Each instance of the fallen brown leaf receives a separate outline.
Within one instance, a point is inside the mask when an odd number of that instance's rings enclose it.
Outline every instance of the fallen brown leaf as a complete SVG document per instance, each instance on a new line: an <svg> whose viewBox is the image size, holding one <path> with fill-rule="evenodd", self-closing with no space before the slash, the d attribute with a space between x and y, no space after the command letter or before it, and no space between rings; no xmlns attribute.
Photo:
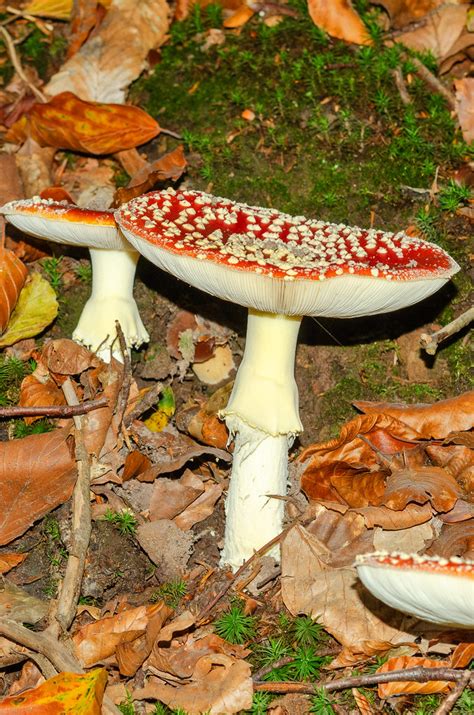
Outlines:
<svg viewBox="0 0 474 715"><path fill-rule="evenodd" d="M474 140L474 77L466 77L454 80L454 84L456 91L456 110L463 137L466 144L471 144Z"/></svg>
<svg viewBox="0 0 474 715"><path fill-rule="evenodd" d="M82 100L71 92L62 92L46 103L36 103L27 114L12 126L7 134L7 140L16 143L22 143L29 135L42 146L47 146L94 154L109 154L145 143L156 136L161 131L158 123L149 115L138 107L117 104L93 103Z"/></svg>
<svg viewBox="0 0 474 715"><path fill-rule="evenodd" d="M444 439L452 432L463 431L472 429L474 422L474 390L432 404L421 404L407 405L394 403L358 401L352 404L366 415L373 415L383 413L387 418L391 417L416 431L421 439Z"/></svg>
<svg viewBox="0 0 474 715"><path fill-rule="evenodd" d="M124 203L152 189L157 182L168 180L176 181L182 175L186 168L187 164L184 154L183 145L177 147L150 164L146 163L132 178L127 187L118 189L115 193L113 201L113 206L118 207Z"/></svg>
<svg viewBox="0 0 474 715"><path fill-rule="evenodd" d="M28 407L39 407L62 405L66 403L63 393L51 379L48 379L44 382L39 381L34 375L27 375L23 380L20 387L19 406ZM25 423L30 424L37 420L42 418L40 416L26 417L24 419Z"/></svg>
<svg viewBox="0 0 474 715"><path fill-rule="evenodd" d="M0 247L0 333L4 332L8 324L12 312L17 302L28 275L28 270L21 260L11 251ZM0 217L0 229L3 222L3 217Z"/></svg>
<svg viewBox="0 0 474 715"><path fill-rule="evenodd" d="M468 5L464 4L456 5L443 3L441 7L426 16L415 29L404 32L397 36L397 41L405 46L420 52L431 51L436 58L441 61L449 57L452 53L458 39L461 35L465 26L468 9Z"/></svg>
<svg viewBox="0 0 474 715"><path fill-rule="evenodd" d="M474 658L474 643L459 643L451 655L450 660L449 667L454 668L466 668Z"/></svg>
<svg viewBox="0 0 474 715"><path fill-rule="evenodd" d="M57 339L46 344L41 353L41 362L52 372L61 375L76 375L81 373L91 367L96 367L102 364L101 360L86 348L71 340L67 339Z"/></svg>
<svg viewBox="0 0 474 715"><path fill-rule="evenodd" d="M452 556L460 556L466 558L474 559L474 517L461 523L445 524L442 528L441 533L428 550L428 555L436 555L448 558Z"/></svg>
<svg viewBox="0 0 474 715"><path fill-rule="evenodd" d="M377 4L385 8L390 17L392 26L396 28L400 28L422 18L438 6L444 3L444 0L377 0ZM373 1L371 4L375 4Z"/></svg>
<svg viewBox="0 0 474 715"><path fill-rule="evenodd" d="M6 552L0 554L0 574L4 574L22 562L26 558L27 554L12 552L14 553L4 553Z"/></svg>
<svg viewBox="0 0 474 715"><path fill-rule="evenodd" d="M429 501L438 512L446 512L450 510L461 495L461 490L455 479L444 469L437 467L422 467L416 470L397 470L388 477L384 494L381 499L380 503L393 510L403 510L409 502L415 502L423 505Z"/></svg>
<svg viewBox="0 0 474 715"><path fill-rule="evenodd" d="M429 503L421 505L413 503L408 503L404 509L400 511L390 509L384 506L373 506L358 508L354 508L353 511L363 516L367 527L370 528L377 526L387 530L397 530L404 529L427 522L433 517L433 509Z"/></svg>
<svg viewBox="0 0 474 715"><path fill-rule="evenodd" d="M35 624L47 615L49 609L48 602L37 598L29 594L23 589L12 583L5 578L1 580L0 589L0 617L15 620L13 621Z"/></svg>
<svg viewBox="0 0 474 715"><path fill-rule="evenodd" d="M378 693L379 697L384 698L400 694L422 694L443 693L448 691L452 687L452 683L444 681L430 681L427 683L421 683L413 681L401 681L397 682L383 683L378 685ZM450 667L448 663L442 661L430 659L422 657L408 656L392 657L375 672L379 673L383 673L415 667L431 668Z"/></svg>
<svg viewBox="0 0 474 715"><path fill-rule="evenodd" d="M351 43L364 45L373 44L367 29L349 0L308 0L308 11L315 25L326 31L330 35Z"/></svg>

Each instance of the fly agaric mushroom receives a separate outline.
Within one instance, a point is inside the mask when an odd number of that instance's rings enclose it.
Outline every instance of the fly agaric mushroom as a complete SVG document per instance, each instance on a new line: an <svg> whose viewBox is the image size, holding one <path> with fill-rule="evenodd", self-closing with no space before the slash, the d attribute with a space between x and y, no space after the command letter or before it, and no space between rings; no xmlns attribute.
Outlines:
<svg viewBox="0 0 474 715"><path fill-rule="evenodd" d="M355 564L361 581L370 592L386 604L398 610L429 622L447 626L474 628L474 562L456 557L446 558L412 554L376 552L357 556Z"/></svg>
<svg viewBox="0 0 474 715"><path fill-rule="evenodd" d="M222 414L235 441L232 474L226 505L227 522L222 562L237 568L257 549L281 532L285 503L268 495L286 495L288 450L302 427L298 412L298 394L294 376L294 362L298 331L303 315L354 317L395 310L419 301L439 289L460 268L441 248L401 233L386 233L286 215L276 210L252 207L197 191L168 189L139 197L122 206L116 213L117 221L128 240L149 260L175 276L213 295L249 308L245 353L238 371L230 401Z"/></svg>
<svg viewBox="0 0 474 715"><path fill-rule="evenodd" d="M115 321L119 321L128 347L138 346L150 338L142 322L133 295L134 276L139 255L122 236L115 222L113 211L101 211L82 208L68 202L36 197L32 199L15 201L5 204L0 210L9 222L26 233L42 239L64 244L89 247L92 265L92 288L91 295L83 310L77 326L73 333L73 339L99 354L105 360L109 360L111 347L115 357L121 360L121 353L115 340L116 334Z"/></svg>

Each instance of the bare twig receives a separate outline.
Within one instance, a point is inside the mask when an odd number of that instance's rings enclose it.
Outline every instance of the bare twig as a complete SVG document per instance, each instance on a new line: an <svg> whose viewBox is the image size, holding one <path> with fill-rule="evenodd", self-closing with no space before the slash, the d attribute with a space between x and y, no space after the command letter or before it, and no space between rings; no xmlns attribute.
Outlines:
<svg viewBox="0 0 474 715"><path fill-rule="evenodd" d="M115 322L117 335L123 360L122 383L117 399L116 412L117 421L119 426L121 425L128 401L132 377L130 357L123 331L118 320Z"/></svg>
<svg viewBox="0 0 474 715"><path fill-rule="evenodd" d="M143 397L129 413L125 417L124 422L127 427L136 419L149 409L155 405L163 389L163 382L157 382L154 386L147 391Z"/></svg>
<svg viewBox="0 0 474 715"><path fill-rule="evenodd" d="M402 670L351 677L319 682L314 685L300 682L254 682L254 690L278 693L292 693L315 694L318 689L323 689L328 693L355 687L362 687L391 682L415 682L424 683L434 681L458 682L465 679L465 673L469 672L469 677L464 684L464 688L468 685L474 685L474 673L452 668L433 668L415 667Z"/></svg>
<svg viewBox="0 0 474 715"><path fill-rule="evenodd" d="M449 337L458 332L468 325L474 320L474 308L473 306L451 322L439 330L432 334L423 333L420 337L420 346L430 355L434 355L436 352L439 344Z"/></svg>
<svg viewBox="0 0 474 715"><path fill-rule="evenodd" d="M396 67L392 72L402 103L406 106L411 104L412 100L407 88L403 74L400 67Z"/></svg>
<svg viewBox="0 0 474 715"><path fill-rule="evenodd" d="M26 647L45 656L52 664L57 672L66 671L78 673L84 672L79 662L72 654L64 644L57 640L55 636L47 630L40 632L35 632L10 619L0 618L0 634L14 642Z"/></svg>
<svg viewBox="0 0 474 715"><path fill-rule="evenodd" d="M291 663L295 660L295 656L286 656L279 659L268 665L261 668L252 675L254 682L258 682L273 670L283 666Z"/></svg>
<svg viewBox="0 0 474 715"><path fill-rule="evenodd" d="M456 104L454 95L442 84L418 58L410 56L409 60L414 66L416 72L420 78L424 80L427 85L436 92L442 95L446 100L451 109L455 109Z"/></svg>
<svg viewBox="0 0 474 715"><path fill-rule="evenodd" d="M83 430L83 420L81 416L75 416L75 453L78 475L73 494L72 505L72 542L69 552L65 573L58 600L55 617L64 631L69 628L74 618L79 597L86 556L91 534L90 479L90 460L85 444ZM72 382L69 377L63 384L62 388L67 402L71 405L78 404L77 396Z"/></svg>
<svg viewBox="0 0 474 715"><path fill-rule="evenodd" d="M447 715L449 714L467 686L471 678L472 671L467 670L463 672L463 677L460 679L435 712L434 715Z"/></svg>
<svg viewBox="0 0 474 715"><path fill-rule="evenodd" d="M12 39L5 27L0 26L0 32L3 36L10 60L16 72L20 78L37 98L40 102L46 102L47 100L44 94L29 80L24 71L16 52L14 44Z"/></svg>
<svg viewBox="0 0 474 715"><path fill-rule="evenodd" d="M42 407L24 407L20 406L14 407L0 407L0 418L19 417L28 417L39 416L65 418L85 414L94 410L108 405L107 398L103 397L98 399L88 401L75 405L48 406Z"/></svg>

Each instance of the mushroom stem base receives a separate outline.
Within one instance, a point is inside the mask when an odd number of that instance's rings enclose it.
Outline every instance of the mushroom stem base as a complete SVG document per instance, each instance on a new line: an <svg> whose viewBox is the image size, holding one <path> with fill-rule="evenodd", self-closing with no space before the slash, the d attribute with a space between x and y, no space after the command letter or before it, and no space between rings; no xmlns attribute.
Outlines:
<svg viewBox="0 0 474 715"><path fill-rule="evenodd" d="M288 473L288 451L293 441L293 436L287 435L273 436L249 426L236 415L226 417L226 424L235 442L231 480L225 506L226 515L225 544L221 557L221 564L228 564L235 571L257 550L279 534L283 528L284 500L270 496L286 496ZM276 545L268 554L279 560L280 547Z"/></svg>
<svg viewBox="0 0 474 715"><path fill-rule="evenodd" d="M117 339L115 322L119 321L128 348L147 342L149 337L140 317L133 295L133 285L136 267L139 255L137 251L132 251L104 249L90 249L93 276L91 296L85 305L78 324L73 333L73 339L94 351L105 361L110 361L111 353L116 359L122 360L120 348Z"/></svg>

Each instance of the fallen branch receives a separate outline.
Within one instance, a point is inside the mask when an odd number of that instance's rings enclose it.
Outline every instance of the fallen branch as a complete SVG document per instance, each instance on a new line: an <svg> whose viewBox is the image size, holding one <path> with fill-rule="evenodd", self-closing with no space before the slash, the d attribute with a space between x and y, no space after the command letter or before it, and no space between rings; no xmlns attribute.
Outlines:
<svg viewBox="0 0 474 715"><path fill-rule="evenodd" d="M20 406L10 407L0 407L0 418L21 417L32 417L39 416L50 417L67 418L85 414L97 409L108 405L107 398L103 397L98 399L84 402L76 405L72 405L24 407Z"/></svg>
<svg viewBox="0 0 474 715"><path fill-rule="evenodd" d="M411 56L407 58L415 68L416 74L432 89L444 97L451 109L455 109L456 104L454 95L450 92L422 62L416 57Z"/></svg>
<svg viewBox="0 0 474 715"><path fill-rule="evenodd" d="M472 675L472 671L466 670L461 678L434 713L434 715L447 715L449 714L469 683Z"/></svg>
<svg viewBox="0 0 474 715"><path fill-rule="evenodd" d="M474 684L474 672L442 667L434 668L414 667L401 670L343 678L330 681L324 681L313 684L298 682L254 682L254 691L265 691L275 693L297 693L314 695L320 689L331 692L357 687L362 687L376 685L380 683L399 682L415 682L424 683L434 681L444 681L451 682L466 681L463 687ZM465 673L470 674L467 680Z"/></svg>
<svg viewBox="0 0 474 715"><path fill-rule="evenodd" d="M75 453L78 475L73 494L72 503L72 542L70 547L66 569L57 604L55 616L63 631L67 631L71 625L75 615L80 592L84 569L85 561L91 533L90 481L91 475L90 459L84 440L82 416L75 416ZM71 405L78 404L77 396L72 382L69 377L63 384L62 388L67 402Z"/></svg>
<svg viewBox="0 0 474 715"><path fill-rule="evenodd" d="M473 306L444 327L432 334L423 333L420 337L420 346L430 355L434 355L436 352L439 344L449 337L458 332L468 325L474 320L474 308Z"/></svg>
<svg viewBox="0 0 474 715"><path fill-rule="evenodd" d="M412 100L407 87L402 71L400 67L396 67L392 72L393 77L402 102L406 106L411 105Z"/></svg>
<svg viewBox="0 0 474 715"><path fill-rule="evenodd" d="M119 427L122 423L128 400L130 391L132 376L130 356L126 343L123 331L118 320L115 322L118 340L123 360L122 378L122 382L117 399L116 412Z"/></svg>

